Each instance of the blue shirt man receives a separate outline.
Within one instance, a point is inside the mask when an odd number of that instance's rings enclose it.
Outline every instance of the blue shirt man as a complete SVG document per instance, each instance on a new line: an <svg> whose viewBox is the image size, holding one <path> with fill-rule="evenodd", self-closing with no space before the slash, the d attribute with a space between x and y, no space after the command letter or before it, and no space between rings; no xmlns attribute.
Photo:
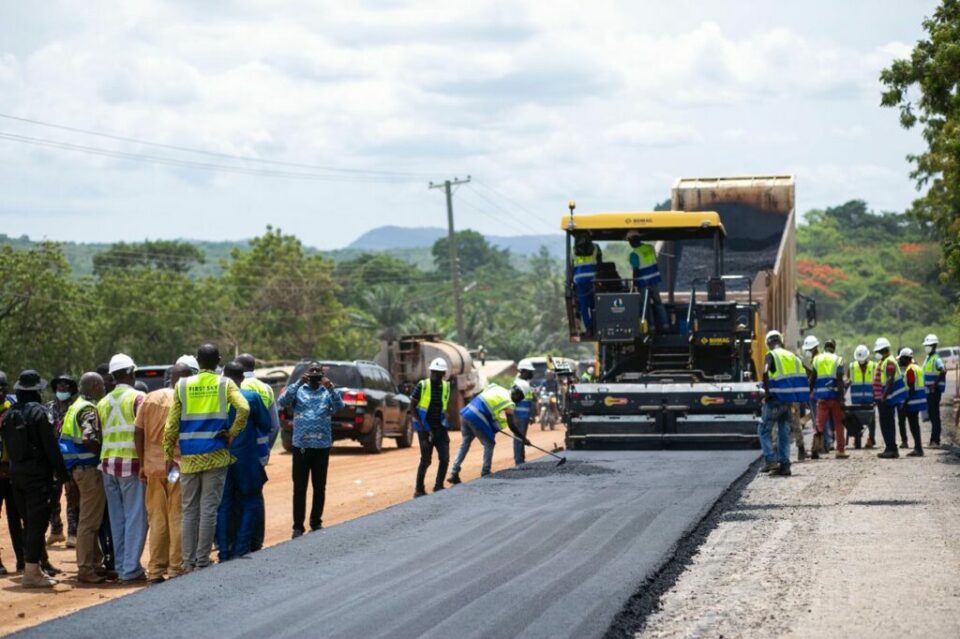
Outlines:
<svg viewBox="0 0 960 639"><path fill-rule="evenodd" d="M293 410L293 480L294 484L293 503L293 539L305 533L304 526L306 495L308 479L312 483L313 495L310 522L311 531L321 530L330 447L332 443L332 416L345 405L339 392L324 374L323 368L319 362L311 362L306 373L298 380L286 387L278 400L278 405Z"/></svg>

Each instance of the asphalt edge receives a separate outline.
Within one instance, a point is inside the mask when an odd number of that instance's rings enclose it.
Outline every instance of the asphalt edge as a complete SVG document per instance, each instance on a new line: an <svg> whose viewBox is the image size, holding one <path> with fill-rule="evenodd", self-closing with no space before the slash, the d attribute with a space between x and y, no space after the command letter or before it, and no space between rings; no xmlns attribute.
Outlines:
<svg viewBox="0 0 960 639"><path fill-rule="evenodd" d="M642 582L614 618L604 636L605 639L631 639L644 629L648 618L660 609L662 597L672 589L710 533L716 528L724 514L739 500L746 486L758 476L762 460L762 455L747 467L745 471L729 485L699 521L691 526L680 538L668 554L664 562Z"/></svg>

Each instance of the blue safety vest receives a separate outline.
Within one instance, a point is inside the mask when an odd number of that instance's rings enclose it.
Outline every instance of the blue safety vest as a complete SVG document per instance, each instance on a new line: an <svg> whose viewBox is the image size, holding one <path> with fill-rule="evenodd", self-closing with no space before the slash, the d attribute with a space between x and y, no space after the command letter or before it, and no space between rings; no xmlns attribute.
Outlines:
<svg viewBox="0 0 960 639"><path fill-rule="evenodd" d="M177 390L181 404L181 417L179 441L182 456L206 454L226 447L226 442L216 434L228 428L227 380L220 377L211 371L202 371L197 375L179 381Z"/></svg>
<svg viewBox="0 0 960 639"><path fill-rule="evenodd" d="M852 405L870 405L874 402L872 384L876 369L876 363L872 361L867 361L865 370L863 370L858 362L852 362L849 367L850 391L850 400Z"/></svg>
<svg viewBox="0 0 960 639"><path fill-rule="evenodd" d="M841 358L834 353L824 352L813 358L812 365L817 374L814 386L814 398L818 400L840 400L840 391L837 381L837 374L841 370L842 362Z"/></svg>
<svg viewBox="0 0 960 639"><path fill-rule="evenodd" d="M897 406L903 404L907 399L907 391L903 376L897 360L890 355L879 364L879 375L881 388L880 393L882 394L888 381L886 371L888 363L892 363L895 367L895 371L890 394L885 401L888 406Z"/></svg>
<svg viewBox="0 0 960 639"><path fill-rule="evenodd" d="M582 289L590 287L596 277L598 261L598 254L599 250L597 246L593 244L593 249L591 254L586 256L580 256L575 254L572 261L573 269L573 278L575 286Z"/></svg>
<svg viewBox="0 0 960 639"><path fill-rule="evenodd" d="M527 383L528 389L524 395L524 399L517 403L515 407L514 412L516 419L523 424L527 424L529 421L533 407L534 401L534 393L533 389L529 387L527 380L519 380L519 377L517 381L523 381Z"/></svg>
<svg viewBox="0 0 960 639"><path fill-rule="evenodd" d="M240 386L241 390L250 390L254 391L259 395L264 406L269 412L276 400L273 389L268 385L255 377L245 377ZM269 461L270 453L270 440L271 434L257 436L257 442L258 454L262 465L266 465Z"/></svg>
<svg viewBox="0 0 960 639"><path fill-rule="evenodd" d="M515 406L510 396L510 392L495 384L487 387L461 410L461 417L489 437L492 442L498 431L508 428L505 411Z"/></svg>
<svg viewBox="0 0 960 639"><path fill-rule="evenodd" d="M96 405L85 399L78 396L68 409L64 417L63 424L59 440L59 448L66 467L69 471L78 466L96 466L99 462L99 454L91 452L84 444L81 431L77 419L86 408L96 410Z"/></svg>
<svg viewBox="0 0 960 639"><path fill-rule="evenodd" d="M801 360L794 354L782 348L778 347L770 352L774 360L776 370L767 373L770 393L777 399L784 402L808 402L810 397L808 380L804 371Z"/></svg>
<svg viewBox="0 0 960 639"><path fill-rule="evenodd" d="M923 381L924 377L923 371L919 365L912 363L906 367L908 371L912 370L914 374L915 384L914 388L907 388L907 413L912 414L919 413L927 410L926 391Z"/></svg>

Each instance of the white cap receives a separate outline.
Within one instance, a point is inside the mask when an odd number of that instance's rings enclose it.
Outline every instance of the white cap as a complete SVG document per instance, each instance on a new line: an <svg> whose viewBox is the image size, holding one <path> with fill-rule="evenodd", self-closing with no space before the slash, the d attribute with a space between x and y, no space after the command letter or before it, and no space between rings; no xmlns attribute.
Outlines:
<svg viewBox="0 0 960 639"><path fill-rule="evenodd" d="M130 356L122 353L118 353L111 357L108 367L108 371L111 375L115 372L128 370L136 368L136 364Z"/></svg>
<svg viewBox="0 0 960 639"><path fill-rule="evenodd" d="M775 330L771 330L766 334L765 341L769 342L772 339L777 338L782 344L783 340L783 336L779 331Z"/></svg>
<svg viewBox="0 0 960 639"><path fill-rule="evenodd" d="M866 362L869 357L869 348L865 345L862 344L857 346L854 352L854 357L857 362L862 363Z"/></svg>
<svg viewBox="0 0 960 639"><path fill-rule="evenodd" d="M804 338L802 346L803 350L812 350L815 348L819 347L820 343L818 339L813 335L809 335Z"/></svg>
<svg viewBox="0 0 960 639"><path fill-rule="evenodd" d="M923 346L936 346L939 342L938 337L934 334L928 334L925 338L923 342Z"/></svg>
<svg viewBox="0 0 960 639"><path fill-rule="evenodd" d="M448 365L445 359L441 358L436 358L429 364L429 371L434 372L444 372L444 373L448 371Z"/></svg>
<svg viewBox="0 0 960 639"><path fill-rule="evenodd" d="M890 349L891 345L888 339L883 337L881 337L876 340L874 347L874 352L879 352L885 349Z"/></svg>
<svg viewBox="0 0 960 639"><path fill-rule="evenodd" d="M176 359L176 364L182 364L187 366L193 371L199 371L199 365L196 357L192 355L185 354Z"/></svg>
<svg viewBox="0 0 960 639"><path fill-rule="evenodd" d="M913 356L913 350L908 347L903 347L900 351L898 357L899 358L904 357L908 357L912 358Z"/></svg>
<svg viewBox="0 0 960 639"><path fill-rule="evenodd" d="M533 364L529 361L521 361L518 366L518 370L525 371L535 372L535 368Z"/></svg>

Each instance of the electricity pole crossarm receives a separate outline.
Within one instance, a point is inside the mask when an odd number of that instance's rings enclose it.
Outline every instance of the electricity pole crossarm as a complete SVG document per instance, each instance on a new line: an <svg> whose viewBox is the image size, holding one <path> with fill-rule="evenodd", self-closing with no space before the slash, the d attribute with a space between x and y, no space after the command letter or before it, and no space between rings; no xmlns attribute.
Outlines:
<svg viewBox="0 0 960 639"><path fill-rule="evenodd" d="M449 256L455 305L457 337L459 341L465 344L466 339L464 327L463 308L458 256L454 225L452 195L452 187L469 183L471 179L469 175L465 179L455 178L439 184L429 183L429 189L441 188L445 190L447 209Z"/></svg>

